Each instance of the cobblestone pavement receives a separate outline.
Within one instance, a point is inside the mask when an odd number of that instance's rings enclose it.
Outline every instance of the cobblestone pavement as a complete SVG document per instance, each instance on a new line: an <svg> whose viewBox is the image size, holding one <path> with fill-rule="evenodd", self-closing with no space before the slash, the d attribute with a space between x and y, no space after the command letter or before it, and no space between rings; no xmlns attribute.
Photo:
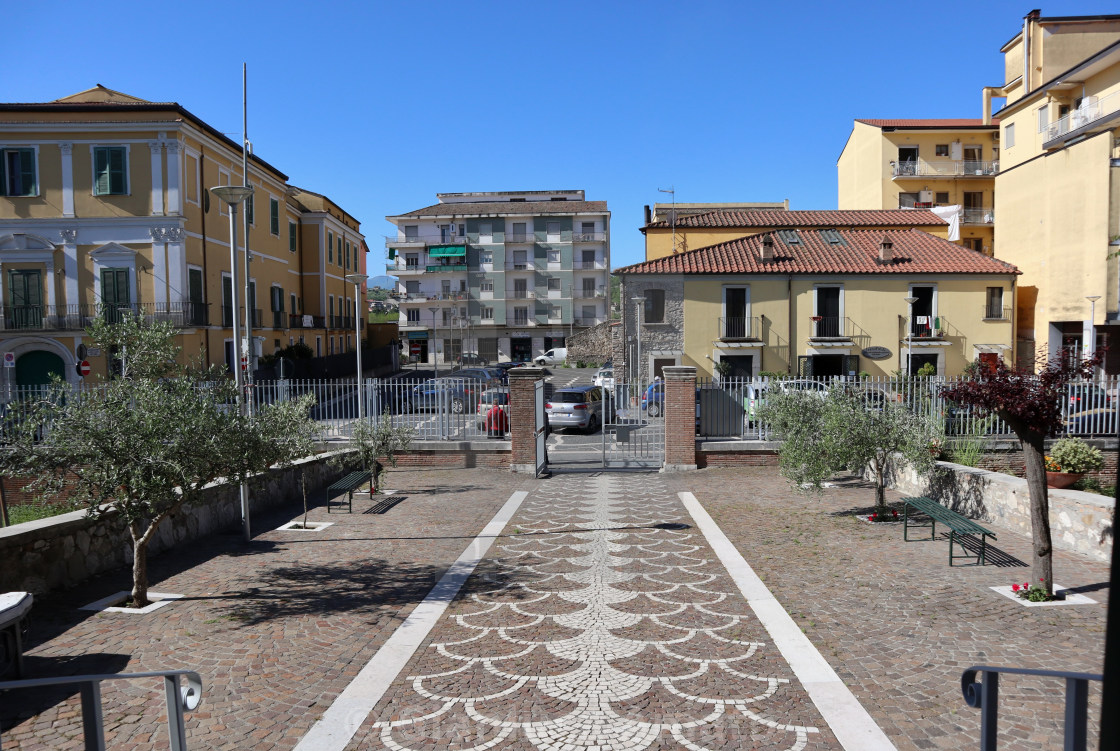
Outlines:
<svg viewBox="0 0 1120 751"><path fill-rule="evenodd" d="M534 489L468 583L347 747L351 749L568 749L835 749L840 747L806 693L679 500L659 475L560 475Z"/></svg>
<svg viewBox="0 0 1120 751"><path fill-rule="evenodd" d="M826 488L818 499L796 496L774 468L710 469L673 477L669 482L694 494L899 749L977 749L980 711L963 704L960 686L961 672L974 664L1098 672L1102 669L1109 567L1072 553L1055 552L1055 582L1080 591L1101 603L1096 605L1027 608L988 589L1029 579L1030 539L993 525L999 535L987 566L948 565L948 539L903 542L901 524L865 524L852 515L874 504L874 490L866 486ZM1063 684L1005 676L1000 683L1000 746L1019 750L1060 749ZM1098 683L1090 693L1090 748L1095 748L1100 694Z"/></svg>
<svg viewBox="0 0 1120 751"><path fill-rule="evenodd" d="M167 669L192 669L204 676L203 703L186 718L189 749L290 749L390 635L525 478L508 473L482 470L391 470L387 487L404 489L405 499L385 515L363 514L370 502L356 496L353 514L326 513L321 504L311 511L310 520L334 522L321 532L268 531L296 517L300 509L255 518L256 538L247 546L236 531L151 559L152 590L184 594L186 598L143 617L127 614L93 614L76 608L132 585L126 570L96 578L80 588L36 598L27 659L28 677ZM39 691L0 696L0 725L5 750L82 748L77 695ZM113 683L103 685L107 746L113 749L167 748L161 683L152 681L138 684Z"/></svg>

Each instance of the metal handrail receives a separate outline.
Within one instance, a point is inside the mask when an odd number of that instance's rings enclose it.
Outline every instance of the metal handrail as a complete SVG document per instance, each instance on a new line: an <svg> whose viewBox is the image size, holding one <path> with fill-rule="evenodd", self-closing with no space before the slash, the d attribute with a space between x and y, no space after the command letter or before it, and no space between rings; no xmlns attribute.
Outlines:
<svg viewBox="0 0 1120 751"><path fill-rule="evenodd" d="M144 318L146 322L159 321L169 321L178 327L209 325L208 303L181 301L156 303L115 303L44 305L0 305L0 330L7 331L27 330L78 331L85 329L96 319L101 318L112 323L118 321L126 314Z"/></svg>
<svg viewBox="0 0 1120 751"><path fill-rule="evenodd" d="M973 208L966 207L963 210L962 222L966 224L980 224L989 225L994 223L994 209L990 208L977 207Z"/></svg>
<svg viewBox="0 0 1120 751"><path fill-rule="evenodd" d="M1051 141L1100 120L1120 110L1120 92L1113 93L1095 100L1086 98L1078 108L1073 110L1049 126L1044 141L1044 146Z"/></svg>
<svg viewBox="0 0 1120 751"><path fill-rule="evenodd" d="M920 158L915 161L900 161L892 164L892 177L926 177L949 176L993 176L999 172L999 161L951 159L925 160Z"/></svg>
<svg viewBox="0 0 1120 751"><path fill-rule="evenodd" d="M199 705L202 695L202 680L197 672L186 670L148 671L147 672L54 677L0 682L0 691L63 685L67 686L78 685L80 689L84 743L86 751L104 751L105 745L100 684L104 681L163 677L164 681L169 737L169 748L173 751L187 751L183 711L193 711ZM179 676L185 676L187 685L180 685Z"/></svg>
<svg viewBox="0 0 1120 751"><path fill-rule="evenodd" d="M999 677L1000 673L1060 678L1066 681L1064 732L1064 751L1084 751L1087 743L1087 725L1088 681L1103 681L1103 675L1062 671L984 666L973 666L962 672L961 685L964 702L972 707L981 709L980 751L997 751ZM977 684L976 679L978 672L984 679Z"/></svg>

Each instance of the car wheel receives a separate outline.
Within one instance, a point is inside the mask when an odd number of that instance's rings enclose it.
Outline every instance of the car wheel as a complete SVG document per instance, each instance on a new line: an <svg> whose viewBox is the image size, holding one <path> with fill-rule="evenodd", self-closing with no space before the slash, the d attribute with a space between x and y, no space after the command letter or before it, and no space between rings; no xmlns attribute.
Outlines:
<svg viewBox="0 0 1120 751"><path fill-rule="evenodd" d="M459 414L463 413L464 409L464 402L460 399L456 398L451 400L451 412L455 414Z"/></svg>
<svg viewBox="0 0 1120 751"><path fill-rule="evenodd" d="M592 415L589 420L586 430L586 434L592 434L598 430L599 424L598 416Z"/></svg>
<svg viewBox="0 0 1120 751"><path fill-rule="evenodd" d="M648 416L652 417L656 417L660 416L661 412L661 408L659 403L655 402L650 402L647 407L647 412Z"/></svg>

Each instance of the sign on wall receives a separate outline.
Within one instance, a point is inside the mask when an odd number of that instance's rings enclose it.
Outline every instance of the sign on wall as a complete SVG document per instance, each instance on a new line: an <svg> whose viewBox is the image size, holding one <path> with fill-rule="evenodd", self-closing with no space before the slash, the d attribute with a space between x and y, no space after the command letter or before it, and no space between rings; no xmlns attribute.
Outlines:
<svg viewBox="0 0 1120 751"><path fill-rule="evenodd" d="M881 346L872 346L864 349L861 351L862 356L870 360L884 360L889 358L893 355L889 348Z"/></svg>

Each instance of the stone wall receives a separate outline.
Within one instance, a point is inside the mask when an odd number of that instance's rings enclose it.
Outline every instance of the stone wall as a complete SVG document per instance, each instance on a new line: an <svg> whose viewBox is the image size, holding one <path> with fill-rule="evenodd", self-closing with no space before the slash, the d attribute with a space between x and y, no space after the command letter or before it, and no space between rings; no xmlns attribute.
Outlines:
<svg viewBox="0 0 1120 751"><path fill-rule="evenodd" d="M920 478L906 466L891 477L891 486L904 495L925 495L967 517L990 522L1013 529L1027 537L1031 536L1030 500L1026 480L1008 475L946 462L938 462L936 472L929 478ZM1054 547L1085 554L1105 562L1110 561L1113 538L1112 525L1114 498L1073 490L1051 488L1048 492L1052 538Z"/></svg>
<svg viewBox="0 0 1120 751"><path fill-rule="evenodd" d="M566 338L567 360L569 365L574 365L579 362L600 365L611 357L611 322L604 322Z"/></svg>
<svg viewBox="0 0 1120 751"><path fill-rule="evenodd" d="M27 591L38 593L75 586L91 576L131 563L131 541L128 531L115 513L110 511L98 519L90 519L83 509L58 516L0 529L0 591ZM155 554L219 531L239 528L241 519L239 489L236 484L210 485L202 502L187 505L161 523L149 547L150 554ZM299 484L301 471L305 470L309 494L327 486L343 474L343 470L332 466L328 460L336 454L326 454L304 460L287 469L271 471L260 476L251 486L251 514L295 502L302 497Z"/></svg>
<svg viewBox="0 0 1120 751"><path fill-rule="evenodd" d="M637 330L637 304L630 298L643 297L646 289L663 289L665 302L664 323L648 323L643 316L641 331L641 373L638 379L643 383L648 382L652 376L649 370L651 359L655 357L681 357L684 349L684 284L682 276L640 276L621 276L622 324L621 331L613 343L615 379L629 373L632 361L636 353L633 338Z"/></svg>

